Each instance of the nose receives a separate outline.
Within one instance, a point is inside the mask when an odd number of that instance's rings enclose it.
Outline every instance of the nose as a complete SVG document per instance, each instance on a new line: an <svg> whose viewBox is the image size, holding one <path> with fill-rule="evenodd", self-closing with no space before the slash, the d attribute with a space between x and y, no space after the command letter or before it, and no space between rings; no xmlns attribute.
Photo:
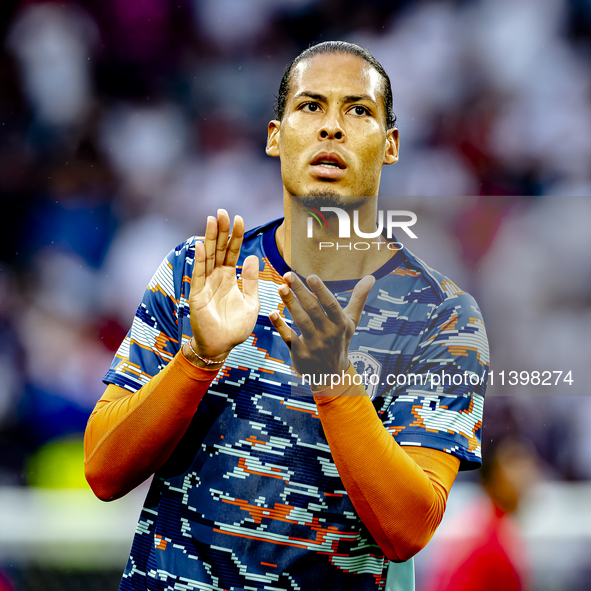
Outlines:
<svg viewBox="0 0 591 591"><path fill-rule="evenodd" d="M333 139L339 141L344 141L345 137L344 131L340 123L338 116L332 115L326 115L319 130L318 136L320 140Z"/></svg>

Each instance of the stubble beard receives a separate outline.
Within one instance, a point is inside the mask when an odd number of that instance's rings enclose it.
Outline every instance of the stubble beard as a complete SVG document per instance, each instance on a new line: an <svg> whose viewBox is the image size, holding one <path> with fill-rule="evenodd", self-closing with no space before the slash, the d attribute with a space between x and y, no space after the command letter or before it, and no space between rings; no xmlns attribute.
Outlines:
<svg viewBox="0 0 591 591"><path fill-rule="evenodd" d="M312 207L318 209L322 207L337 207L345 210L357 208L366 198L357 196L355 197L344 196L332 189L327 188L315 191L304 196L294 196L293 198L299 202L302 207Z"/></svg>

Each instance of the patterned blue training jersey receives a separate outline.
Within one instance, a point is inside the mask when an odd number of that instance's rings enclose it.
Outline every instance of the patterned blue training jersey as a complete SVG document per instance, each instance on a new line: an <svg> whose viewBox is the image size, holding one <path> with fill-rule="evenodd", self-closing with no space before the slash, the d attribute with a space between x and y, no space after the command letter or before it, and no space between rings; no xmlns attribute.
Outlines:
<svg viewBox="0 0 591 591"><path fill-rule="evenodd" d="M268 314L275 309L291 321L276 290L288 268L278 252L274 233L281 219L246 233L237 270L239 284L242 260L253 253L260 258L260 313L252 335L232 352L202 400L188 430L165 465L155 475L143 508L120 589L125 590L356 590L384 589L388 562L355 511L337 471L310 392L297 386L288 349L269 321ZM403 248L379 269L358 327L350 345L350 359L365 382L378 416L400 445L433 447L459 457L461 470L479 466L483 401L488 369L488 346L482 316L473 298ZM196 238L191 238L169 254L149 284L129 332L104 380L134 392L166 366L191 334L188 301ZM356 281L326 282L344 306Z"/></svg>

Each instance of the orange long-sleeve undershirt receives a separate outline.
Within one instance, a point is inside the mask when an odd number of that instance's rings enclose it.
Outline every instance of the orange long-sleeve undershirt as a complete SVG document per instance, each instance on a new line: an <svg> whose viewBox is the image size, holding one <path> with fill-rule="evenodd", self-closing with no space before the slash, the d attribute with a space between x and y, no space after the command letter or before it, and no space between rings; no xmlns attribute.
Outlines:
<svg viewBox="0 0 591 591"><path fill-rule="evenodd" d="M179 352L167 366L135 393L114 385L109 385L90 416L86 429L84 442L86 478L97 497L106 501L122 497L145 480L163 465L170 456L188 428L199 403L219 371L199 368L192 364Z"/></svg>
<svg viewBox="0 0 591 591"><path fill-rule="evenodd" d="M459 459L443 452L419 447L400 447L384 427L362 386L338 386L315 395L318 411L335 463L348 494L360 517L386 556L393 561L406 561L426 545L442 519L448 494L458 470ZM203 396L218 372L194 367L180 352L161 372L135 393L113 385L109 385L90 416L85 435L85 471L87 479L96 495L103 500L113 500L124 495L146 479L165 463L186 431ZM356 374L351 365L347 373Z"/></svg>
<svg viewBox="0 0 591 591"><path fill-rule="evenodd" d="M426 546L442 519L448 495L459 469L459 460L447 453L427 448L399 445L381 422L370 399L361 385L340 385L314 394L319 416L337 469L356 511L388 559L395 562L406 561ZM352 376L357 375L351 363L346 373Z"/></svg>

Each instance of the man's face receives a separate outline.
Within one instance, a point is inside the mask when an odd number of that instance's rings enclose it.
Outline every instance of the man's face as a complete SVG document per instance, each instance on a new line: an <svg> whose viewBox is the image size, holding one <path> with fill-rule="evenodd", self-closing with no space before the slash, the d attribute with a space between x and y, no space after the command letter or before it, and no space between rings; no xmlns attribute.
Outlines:
<svg viewBox="0 0 591 591"><path fill-rule="evenodd" d="M298 64L291 74L290 87L282 121L270 121L267 148L268 155L280 157L284 190L292 196L331 195L338 197L372 196L378 193L382 165L396 162L398 155L398 130L386 130L386 119L381 77L376 70L361 58L346 54L319 54Z"/></svg>

